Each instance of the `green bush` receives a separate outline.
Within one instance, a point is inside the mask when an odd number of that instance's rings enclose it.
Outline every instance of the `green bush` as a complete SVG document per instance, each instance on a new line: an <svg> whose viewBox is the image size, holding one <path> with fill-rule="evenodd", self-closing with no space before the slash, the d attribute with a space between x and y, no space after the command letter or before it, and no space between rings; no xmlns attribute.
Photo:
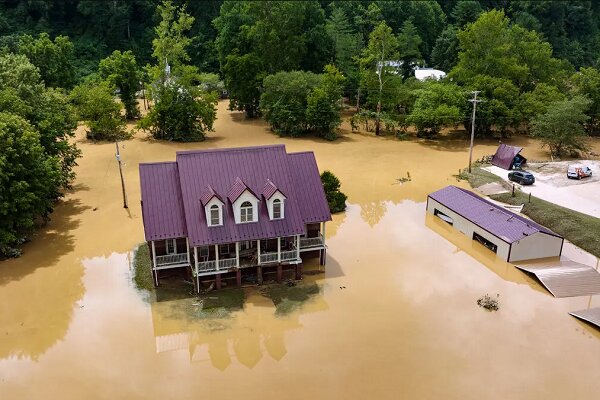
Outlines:
<svg viewBox="0 0 600 400"><path fill-rule="evenodd" d="M338 178L334 174L329 171L324 171L321 175L321 179L330 210L333 213L344 211L346 208L345 202L347 198L345 194L340 191L341 184Z"/></svg>

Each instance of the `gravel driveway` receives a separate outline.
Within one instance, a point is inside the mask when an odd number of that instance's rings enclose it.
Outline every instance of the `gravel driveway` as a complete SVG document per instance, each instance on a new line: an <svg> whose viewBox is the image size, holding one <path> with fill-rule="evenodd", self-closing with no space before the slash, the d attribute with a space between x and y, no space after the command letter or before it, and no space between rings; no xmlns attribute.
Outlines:
<svg viewBox="0 0 600 400"><path fill-rule="evenodd" d="M600 161L594 160L580 160L582 161L531 163L527 164L525 170L531 172L535 177L536 181L533 185L523 186L516 184L524 192L545 200L595 217L600 218ZM578 164L587 165L593 170L593 176L579 180L568 179L566 175L567 169L570 164ZM484 169L508 181L508 171L495 166L489 166Z"/></svg>

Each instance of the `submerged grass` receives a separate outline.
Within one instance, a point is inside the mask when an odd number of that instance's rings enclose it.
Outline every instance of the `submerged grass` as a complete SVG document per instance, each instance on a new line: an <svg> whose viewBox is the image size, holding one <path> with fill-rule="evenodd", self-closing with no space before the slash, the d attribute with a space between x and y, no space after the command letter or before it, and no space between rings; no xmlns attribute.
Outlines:
<svg viewBox="0 0 600 400"><path fill-rule="evenodd" d="M138 289L150 291L154 290L154 284L152 278L150 253L148 247L144 242L136 247L133 264L134 272L133 278L135 285Z"/></svg>
<svg viewBox="0 0 600 400"><path fill-rule="evenodd" d="M289 286L286 284L276 284L265 287L260 290L262 294L272 300L276 308L275 314L279 316L284 316L299 308L304 303L315 295L320 293L320 289L318 285L314 283L310 284L300 284L293 286Z"/></svg>
<svg viewBox="0 0 600 400"><path fill-rule="evenodd" d="M512 193L504 193L489 196L494 200L513 205L524 205L522 212L536 222L550 229L559 234L575 245L600 258L600 219L578 212L532 196L529 203L529 195L519 190L515 190L513 198ZM479 187L487 183L496 182L504 182L503 179L476 166L469 175L464 169L458 179L467 179L473 188Z"/></svg>

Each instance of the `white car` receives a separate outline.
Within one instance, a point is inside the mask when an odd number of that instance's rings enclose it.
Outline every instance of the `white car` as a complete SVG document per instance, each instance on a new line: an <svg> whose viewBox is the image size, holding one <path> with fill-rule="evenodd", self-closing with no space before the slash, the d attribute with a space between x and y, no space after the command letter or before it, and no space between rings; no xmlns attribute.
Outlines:
<svg viewBox="0 0 600 400"><path fill-rule="evenodd" d="M568 167L567 176L567 178L572 179L581 179L585 177L591 177L592 175L592 171L590 167L588 166L577 165L573 165Z"/></svg>

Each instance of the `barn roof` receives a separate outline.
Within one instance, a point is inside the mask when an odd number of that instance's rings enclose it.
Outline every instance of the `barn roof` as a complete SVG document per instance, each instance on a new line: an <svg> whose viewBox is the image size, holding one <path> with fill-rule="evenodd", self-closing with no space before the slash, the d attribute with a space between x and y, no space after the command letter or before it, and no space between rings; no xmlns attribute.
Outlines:
<svg viewBox="0 0 600 400"><path fill-rule="evenodd" d="M492 158L491 164L507 170L511 169L514 157L518 155L523 148L504 144L500 144Z"/></svg>
<svg viewBox="0 0 600 400"><path fill-rule="evenodd" d="M187 233L178 236L188 236L193 246L296 235L304 232L306 223L326 221L331 218L313 153L287 153L284 145L177 152L176 162L169 163L172 174L159 177L150 174L153 164L140 164L140 172L144 210L144 223L147 241L164 237L163 225L157 224L156 220L165 220L172 224L178 221ZM287 199L285 205L285 219L270 221L266 203L259 198L258 223L235 224L232 204L246 189L253 193L262 193L270 182L277 182L276 189L284 193ZM225 200L222 226L208 227L202 203L215 196ZM165 211L153 206L162 203L169 198L169 204L174 210ZM151 236L146 227L155 227Z"/></svg>
<svg viewBox="0 0 600 400"><path fill-rule="evenodd" d="M448 186L428 195L431 198L497 237L508 243L512 243L522 239L533 234L540 233L547 234L553 236L560 237L559 235L531 220L525 218L493 203L481 197L470 191L454 186Z"/></svg>

